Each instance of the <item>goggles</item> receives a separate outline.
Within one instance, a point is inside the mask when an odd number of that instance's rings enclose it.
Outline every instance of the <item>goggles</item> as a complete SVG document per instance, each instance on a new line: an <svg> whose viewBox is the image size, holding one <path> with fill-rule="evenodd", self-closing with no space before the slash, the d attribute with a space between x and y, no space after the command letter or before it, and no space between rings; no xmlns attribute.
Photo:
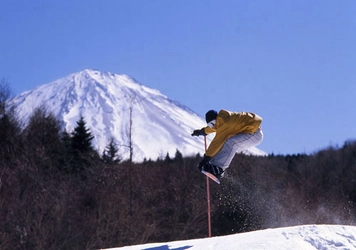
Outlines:
<svg viewBox="0 0 356 250"><path fill-rule="evenodd" d="M215 126L216 122L215 118L214 120L210 121L208 124L209 127L212 128Z"/></svg>

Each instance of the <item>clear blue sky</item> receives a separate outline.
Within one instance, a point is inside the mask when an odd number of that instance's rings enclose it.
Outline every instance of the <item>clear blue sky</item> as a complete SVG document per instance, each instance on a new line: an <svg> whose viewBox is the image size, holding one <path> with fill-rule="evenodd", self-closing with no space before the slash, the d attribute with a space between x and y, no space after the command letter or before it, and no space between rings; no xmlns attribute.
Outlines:
<svg viewBox="0 0 356 250"><path fill-rule="evenodd" d="M252 111L262 116L265 139L259 147L269 153L282 154L311 153L329 146L342 145L347 139L356 139L356 0L203 0L61 0L1 0L0 5L0 76L7 79L13 92L17 94L87 68L129 75L148 87L157 89L167 96L184 104L202 116L210 109L226 109L234 111Z"/></svg>

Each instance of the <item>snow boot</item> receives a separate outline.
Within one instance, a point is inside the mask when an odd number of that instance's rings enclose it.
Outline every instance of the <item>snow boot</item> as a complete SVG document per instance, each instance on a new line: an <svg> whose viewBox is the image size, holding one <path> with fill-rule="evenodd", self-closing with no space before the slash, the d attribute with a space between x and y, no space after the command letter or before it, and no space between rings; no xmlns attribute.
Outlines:
<svg viewBox="0 0 356 250"><path fill-rule="evenodd" d="M223 169L210 163L207 163L207 164L203 166L203 170L212 174L219 179L222 177L223 177L224 173Z"/></svg>

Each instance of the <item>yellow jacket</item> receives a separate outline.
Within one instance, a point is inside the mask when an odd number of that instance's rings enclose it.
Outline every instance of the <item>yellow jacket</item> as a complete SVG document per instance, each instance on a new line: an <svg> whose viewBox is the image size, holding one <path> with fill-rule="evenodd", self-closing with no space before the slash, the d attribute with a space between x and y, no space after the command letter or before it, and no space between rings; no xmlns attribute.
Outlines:
<svg viewBox="0 0 356 250"><path fill-rule="evenodd" d="M214 138L210 144L205 154L211 157L215 155L220 149L227 139L231 137L240 133L244 133L251 134L255 133L260 126L262 118L256 114L249 112L232 112L225 110L220 110L217 116L215 126L212 128L208 127L208 126L204 128L204 133L208 134L216 132L216 134Z"/></svg>

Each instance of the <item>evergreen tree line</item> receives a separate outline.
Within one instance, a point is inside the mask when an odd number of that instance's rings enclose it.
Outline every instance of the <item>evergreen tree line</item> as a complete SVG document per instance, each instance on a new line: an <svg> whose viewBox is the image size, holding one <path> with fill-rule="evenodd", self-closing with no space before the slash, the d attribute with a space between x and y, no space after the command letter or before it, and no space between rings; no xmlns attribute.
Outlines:
<svg viewBox="0 0 356 250"><path fill-rule="evenodd" d="M74 131L70 133L61 131L58 121L43 108L35 110L24 127L10 108L6 108L7 92L0 90L0 249L97 249L153 242L159 242L206 237L208 233L207 216L206 179L196 168L202 156L184 157L178 150L173 158L168 155L163 159L147 160L141 163L120 160L112 139L104 152L100 154L94 150L91 144L93 136L86 127L84 117L80 118ZM265 157L249 156L241 154L236 155L220 186L210 181L212 230L214 236L268 228L304 224L341 224L354 225L356 194L356 141L347 141L341 148L331 147L310 155L270 155Z"/></svg>

